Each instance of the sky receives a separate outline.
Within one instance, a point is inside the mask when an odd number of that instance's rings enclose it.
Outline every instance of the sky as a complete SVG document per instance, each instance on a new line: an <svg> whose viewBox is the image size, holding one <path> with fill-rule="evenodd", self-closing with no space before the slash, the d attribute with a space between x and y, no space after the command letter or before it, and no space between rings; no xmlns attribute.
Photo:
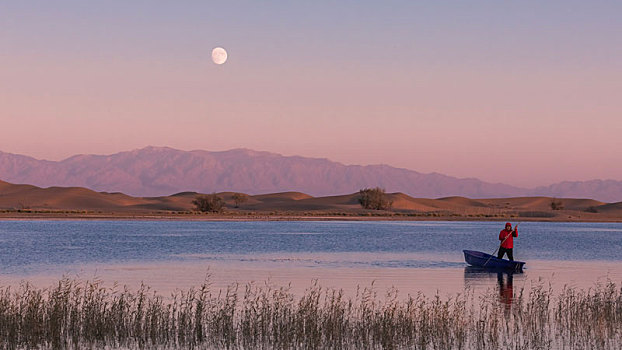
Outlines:
<svg viewBox="0 0 622 350"><path fill-rule="evenodd" d="M346 164L386 164L427 173L433 172L529 187L567 180L622 179L622 2L618 1L211 1L23 1L0 1L0 151L28 155L39 159L60 160L75 154L108 154L150 146L167 146L184 150L203 149L213 151L241 148L328 159ZM228 51L228 62L219 66L211 62L211 50L219 45Z"/></svg>

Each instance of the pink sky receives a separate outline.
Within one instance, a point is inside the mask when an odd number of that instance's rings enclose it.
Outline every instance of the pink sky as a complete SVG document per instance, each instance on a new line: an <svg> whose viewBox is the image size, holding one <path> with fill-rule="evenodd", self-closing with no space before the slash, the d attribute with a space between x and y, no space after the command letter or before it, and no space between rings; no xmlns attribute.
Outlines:
<svg viewBox="0 0 622 350"><path fill-rule="evenodd" d="M426 172L434 172L523 186L544 185L563 180L622 179L622 82L621 25L609 17L610 7L585 14L578 4L572 3L570 19L532 16L529 8L517 9L532 27L523 27L523 21L477 21L487 13L472 12L473 20L454 21L462 14L428 11L437 15L409 25L411 17L385 9L371 22L360 22L373 7L353 13L345 6L340 13L323 18L323 7L301 19L301 27L295 26L298 12L289 7L280 15L293 17L278 23L267 10L253 23L252 14L226 8L227 20L213 28L191 16L191 9L179 11L177 21L154 10L136 21L126 12L119 19L109 14L85 13L79 8L69 15L32 8L0 9L7 29L0 37L0 151L29 155L42 159L58 160L77 153L107 154L153 145L185 149L224 150L234 148L248 148L292 155L327 158L348 164L385 164ZM209 62L211 47L224 46L229 52L229 61L220 67ZM160 28L163 20L172 34ZM91 22L81 18L96 15Z"/></svg>

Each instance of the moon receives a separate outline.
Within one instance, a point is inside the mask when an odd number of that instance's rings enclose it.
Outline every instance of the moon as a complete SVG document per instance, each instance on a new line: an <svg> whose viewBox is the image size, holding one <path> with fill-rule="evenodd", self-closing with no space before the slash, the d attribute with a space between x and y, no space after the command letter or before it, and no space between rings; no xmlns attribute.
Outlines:
<svg viewBox="0 0 622 350"><path fill-rule="evenodd" d="M221 47L217 47L212 50L212 59L214 63L220 65L225 63L227 59L228 55L225 49Z"/></svg>

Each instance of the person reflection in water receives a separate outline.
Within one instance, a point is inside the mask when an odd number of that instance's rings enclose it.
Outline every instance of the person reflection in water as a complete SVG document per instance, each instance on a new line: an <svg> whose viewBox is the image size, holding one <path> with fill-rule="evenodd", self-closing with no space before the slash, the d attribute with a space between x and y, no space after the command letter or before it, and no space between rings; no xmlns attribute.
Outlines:
<svg viewBox="0 0 622 350"><path fill-rule="evenodd" d="M509 308L513 301L513 273L507 273L507 282L504 283L504 276L503 278L504 273L498 271L497 277L498 281L500 301L504 304Z"/></svg>
<svg viewBox="0 0 622 350"><path fill-rule="evenodd" d="M513 237L518 237L517 226L512 231L512 225L508 222L505 226L504 230L500 231L499 238L501 244L499 249L497 258L502 259L505 253L507 255L509 260L512 261L514 260L513 255Z"/></svg>

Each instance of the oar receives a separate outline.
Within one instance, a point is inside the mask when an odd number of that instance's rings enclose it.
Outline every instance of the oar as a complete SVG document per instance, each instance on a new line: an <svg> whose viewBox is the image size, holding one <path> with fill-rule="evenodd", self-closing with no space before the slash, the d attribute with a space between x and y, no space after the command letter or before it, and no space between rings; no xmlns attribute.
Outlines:
<svg viewBox="0 0 622 350"><path fill-rule="evenodd" d="M512 230L509 236L508 234L496 249L493 253L487 260L483 266L485 266L489 261L497 252L504 242L511 236L512 236L512 232L515 231L520 223L516 224L513 231Z"/></svg>

